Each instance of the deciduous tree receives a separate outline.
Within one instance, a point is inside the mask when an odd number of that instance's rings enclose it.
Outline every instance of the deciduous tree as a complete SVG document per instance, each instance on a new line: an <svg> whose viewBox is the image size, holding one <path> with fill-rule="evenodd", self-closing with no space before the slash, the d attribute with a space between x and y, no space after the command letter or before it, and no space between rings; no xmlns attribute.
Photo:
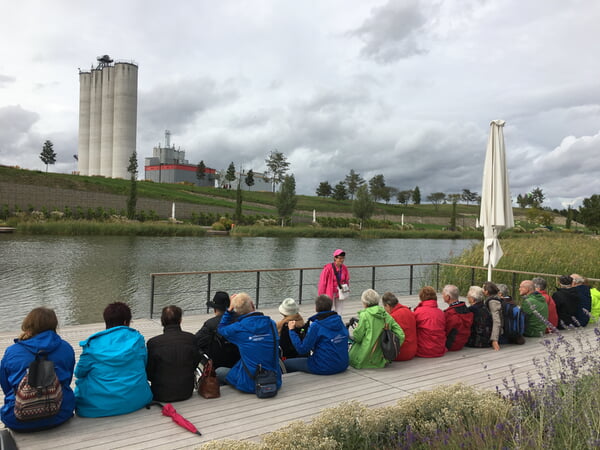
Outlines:
<svg viewBox="0 0 600 450"><path fill-rule="evenodd" d="M363 224L365 220L369 219L373 214L375 205L373 200L366 185L361 185L358 189L356 193L356 198L353 203L353 215L360 220L360 229L362 229Z"/></svg>
<svg viewBox="0 0 600 450"><path fill-rule="evenodd" d="M396 199L400 204L407 205L410 200L412 196L412 190L402 190L404 191L399 191L396 195Z"/></svg>
<svg viewBox="0 0 600 450"><path fill-rule="evenodd" d="M430 194L427 198L427 200L435 206L435 210L437 211L439 207L439 203L440 204L444 201L446 197L445 193L441 192L437 192Z"/></svg>
<svg viewBox="0 0 600 450"><path fill-rule="evenodd" d="M374 201L376 201L380 199L384 199L386 192L386 188L384 176L383 174L378 174L371 178L369 182L370 193Z"/></svg>
<svg viewBox="0 0 600 450"><path fill-rule="evenodd" d="M600 195L595 194L590 197L583 200L583 204L579 208L578 220L592 230L597 234L600 227Z"/></svg>
<svg viewBox="0 0 600 450"><path fill-rule="evenodd" d="M289 169L290 164L287 159L283 153L275 150L270 153L269 157L265 160L269 175L268 177L272 184L272 191L275 192L275 186L281 184L285 176Z"/></svg>
<svg viewBox="0 0 600 450"><path fill-rule="evenodd" d="M283 228L286 219L290 219L295 209L297 202L296 192L295 189L296 185L294 175L286 175L283 179L280 189L276 196L275 202L279 217L281 218L281 225Z"/></svg>
<svg viewBox="0 0 600 450"><path fill-rule="evenodd" d="M138 167L137 156L137 152L134 150L129 160L129 164L127 168L128 173L130 173L130 191L129 196L127 202L127 217L131 220L135 219L136 214L137 198L137 177Z"/></svg>
<svg viewBox="0 0 600 450"><path fill-rule="evenodd" d="M467 205L472 202L476 202L478 197L478 193L467 189L463 189L461 197L462 197L462 201L463 199Z"/></svg>

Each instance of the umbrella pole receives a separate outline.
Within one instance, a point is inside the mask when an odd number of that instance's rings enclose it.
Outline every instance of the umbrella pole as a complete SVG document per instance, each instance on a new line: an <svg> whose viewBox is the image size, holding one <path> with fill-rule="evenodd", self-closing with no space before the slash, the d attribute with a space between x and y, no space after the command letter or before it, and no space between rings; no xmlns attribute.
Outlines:
<svg viewBox="0 0 600 450"><path fill-rule="evenodd" d="M492 280L492 267L491 263L492 262L488 263L488 270L487 281L491 282Z"/></svg>

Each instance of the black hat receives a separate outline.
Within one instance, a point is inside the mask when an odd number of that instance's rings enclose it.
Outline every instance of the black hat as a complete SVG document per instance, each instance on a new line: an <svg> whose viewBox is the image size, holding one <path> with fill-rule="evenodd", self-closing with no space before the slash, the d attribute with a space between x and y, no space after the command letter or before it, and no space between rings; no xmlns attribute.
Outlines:
<svg viewBox="0 0 600 450"><path fill-rule="evenodd" d="M212 300L207 302L207 306L210 307L225 311L229 308L230 304L230 300L229 295L225 292L221 291L217 291L214 296Z"/></svg>
<svg viewBox="0 0 600 450"><path fill-rule="evenodd" d="M572 277L567 275L562 275L564 276L560 276L559 281L560 284L564 286L570 286L573 282L573 281Z"/></svg>

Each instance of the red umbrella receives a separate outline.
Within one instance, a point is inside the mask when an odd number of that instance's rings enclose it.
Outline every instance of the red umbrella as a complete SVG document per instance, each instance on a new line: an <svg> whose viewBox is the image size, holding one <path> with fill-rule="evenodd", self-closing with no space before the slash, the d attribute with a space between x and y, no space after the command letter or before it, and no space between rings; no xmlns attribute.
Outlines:
<svg viewBox="0 0 600 450"><path fill-rule="evenodd" d="M164 416L171 417L175 423L191 432L196 434L201 435L201 434L194 425L178 413L171 403L167 404L163 406L160 402L153 402L147 405L148 410L151 405L156 404L162 408L162 413Z"/></svg>

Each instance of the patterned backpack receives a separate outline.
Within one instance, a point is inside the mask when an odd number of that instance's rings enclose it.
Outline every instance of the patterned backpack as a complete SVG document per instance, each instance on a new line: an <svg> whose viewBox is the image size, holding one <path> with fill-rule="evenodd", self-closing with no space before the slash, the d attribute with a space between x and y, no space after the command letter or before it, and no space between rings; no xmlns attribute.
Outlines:
<svg viewBox="0 0 600 450"><path fill-rule="evenodd" d="M56 415L60 411L62 403L63 395L62 387L55 372L54 363L47 359L46 352L41 351L36 354L35 358L30 364L27 372L21 380L15 393L15 400L14 413L16 418L21 421L33 421L51 417Z"/></svg>

